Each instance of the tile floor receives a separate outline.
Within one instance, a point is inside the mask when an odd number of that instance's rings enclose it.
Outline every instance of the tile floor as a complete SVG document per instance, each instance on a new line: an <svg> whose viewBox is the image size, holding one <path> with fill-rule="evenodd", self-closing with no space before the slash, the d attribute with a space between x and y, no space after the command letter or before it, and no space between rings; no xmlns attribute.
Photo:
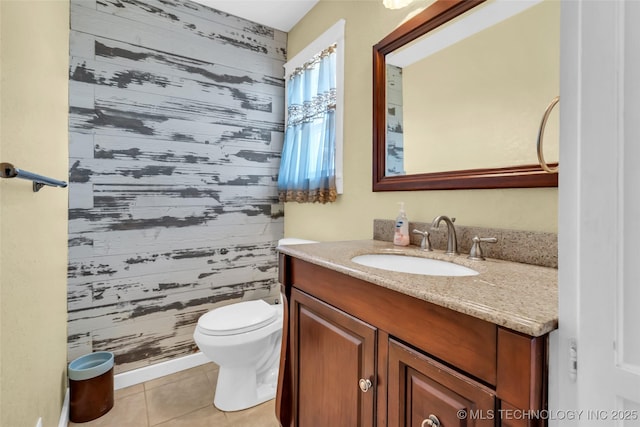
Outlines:
<svg viewBox="0 0 640 427"><path fill-rule="evenodd" d="M217 366L211 363L197 367L123 389L116 390L114 396L115 401L114 406L108 413L97 419L86 423L77 423L70 422L68 426L95 427L261 427L276 427L280 425L275 417L275 399L244 411L232 412L222 412L213 405L214 391L218 373Z"/></svg>

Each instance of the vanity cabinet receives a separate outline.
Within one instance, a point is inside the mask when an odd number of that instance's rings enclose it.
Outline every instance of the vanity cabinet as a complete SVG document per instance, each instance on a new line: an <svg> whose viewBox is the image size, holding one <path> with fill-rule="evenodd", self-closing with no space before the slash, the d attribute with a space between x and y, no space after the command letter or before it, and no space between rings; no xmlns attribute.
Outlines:
<svg viewBox="0 0 640 427"><path fill-rule="evenodd" d="M532 337L498 326L493 323L410 296L289 255L280 254L279 277L285 297L285 318L276 410L279 419L284 427L383 426L469 426L537 426L545 423L534 415L546 408L546 382L547 336Z"/></svg>

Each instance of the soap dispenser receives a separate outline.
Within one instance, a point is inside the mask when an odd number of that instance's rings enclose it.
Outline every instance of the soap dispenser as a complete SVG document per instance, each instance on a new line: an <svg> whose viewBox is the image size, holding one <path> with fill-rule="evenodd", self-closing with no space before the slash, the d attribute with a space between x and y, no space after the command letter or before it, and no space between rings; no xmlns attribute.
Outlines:
<svg viewBox="0 0 640 427"><path fill-rule="evenodd" d="M408 246L410 242L409 227L409 223L404 207L404 202L400 202L400 210L395 223L395 229L393 243L398 246Z"/></svg>

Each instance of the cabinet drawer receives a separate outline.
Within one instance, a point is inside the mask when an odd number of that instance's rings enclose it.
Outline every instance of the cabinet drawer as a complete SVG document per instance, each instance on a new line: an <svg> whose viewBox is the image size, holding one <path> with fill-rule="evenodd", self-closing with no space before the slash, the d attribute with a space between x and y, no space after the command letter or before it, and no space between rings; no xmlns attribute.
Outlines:
<svg viewBox="0 0 640 427"><path fill-rule="evenodd" d="M402 427L425 427L427 419L431 418L442 426L488 427L494 425L495 403L495 395L492 390L453 370L401 343L390 338L389 342L388 375L388 425Z"/></svg>

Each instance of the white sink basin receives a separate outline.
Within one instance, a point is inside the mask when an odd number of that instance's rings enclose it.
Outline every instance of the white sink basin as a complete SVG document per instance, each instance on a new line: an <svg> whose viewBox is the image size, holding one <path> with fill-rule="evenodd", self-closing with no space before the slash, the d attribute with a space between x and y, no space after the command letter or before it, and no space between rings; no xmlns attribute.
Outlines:
<svg viewBox="0 0 640 427"><path fill-rule="evenodd" d="M454 263L432 259L402 255L380 254L368 254L354 257L350 260L361 265L391 271L434 276L471 276L479 274L477 271Z"/></svg>

